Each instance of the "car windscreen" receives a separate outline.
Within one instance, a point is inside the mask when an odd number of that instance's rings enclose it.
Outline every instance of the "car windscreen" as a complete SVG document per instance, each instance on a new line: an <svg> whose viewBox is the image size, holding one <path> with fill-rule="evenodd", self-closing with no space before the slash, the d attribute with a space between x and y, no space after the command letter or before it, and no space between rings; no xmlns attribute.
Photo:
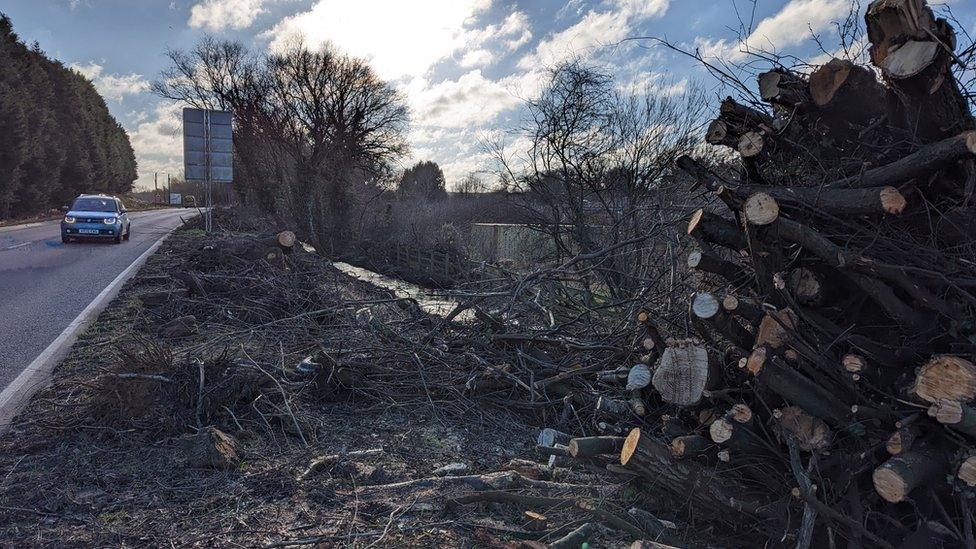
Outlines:
<svg viewBox="0 0 976 549"><path fill-rule="evenodd" d="M115 212L116 212L116 203L114 199L104 198L78 198L75 201L71 209L75 211Z"/></svg>

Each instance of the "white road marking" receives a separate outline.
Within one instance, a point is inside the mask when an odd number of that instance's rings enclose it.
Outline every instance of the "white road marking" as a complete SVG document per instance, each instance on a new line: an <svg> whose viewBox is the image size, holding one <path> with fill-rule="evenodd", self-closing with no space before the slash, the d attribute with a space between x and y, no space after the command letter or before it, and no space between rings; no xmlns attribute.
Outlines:
<svg viewBox="0 0 976 549"><path fill-rule="evenodd" d="M5 248L4 247L4 251L9 250L11 250L19 248L30 245L32 243L30 242L25 242L20 244L9 246Z"/></svg>
<svg viewBox="0 0 976 549"><path fill-rule="evenodd" d="M153 253L160 247L162 243L177 227L165 233L103 289L94 299L37 358L28 365L0 394L0 434L6 431L15 415L21 410L35 392L46 385L54 368L67 354L77 337L116 296L124 283L131 278Z"/></svg>

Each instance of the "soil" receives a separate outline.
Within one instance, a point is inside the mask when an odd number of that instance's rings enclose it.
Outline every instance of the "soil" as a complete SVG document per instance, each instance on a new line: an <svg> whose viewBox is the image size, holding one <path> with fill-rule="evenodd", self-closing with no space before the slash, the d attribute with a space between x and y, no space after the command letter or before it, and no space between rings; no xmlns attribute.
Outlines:
<svg viewBox="0 0 976 549"><path fill-rule="evenodd" d="M542 423L522 409L467 399L461 390L472 369L455 361L451 343L429 336L438 321L385 291L344 275L323 258L297 249L289 255L260 250L255 261L248 245L261 239L241 232L208 236L189 226L173 234L78 341L54 375L53 384L39 392L0 441L0 542L5 546L89 547L94 546L204 547L229 546L485 547L555 539L588 521L571 507L575 497L598 494L624 509L639 496L607 475L581 469L539 468L533 481L506 471L513 457L545 462L534 450L535 432ZM499 504L450 505L451 497L497 485L523 493L566 497L569 505L543 510L548 522L543 529L530 529L522 507ZM223 446L233 445L231 467L207 466L188 455L188 441L209 427L224 433ZM158 335L161 324L193 314L196 332L172 339ZM618 546L634 538L601 526L590 546ZM205 290L203 296L171 275L193 271ZM433 475L436 469L457 462L465 466L446 478ZM163 302L139 299L153 292L165 292ZM323 466L308 473L310 465L324 456Z"/></svg>

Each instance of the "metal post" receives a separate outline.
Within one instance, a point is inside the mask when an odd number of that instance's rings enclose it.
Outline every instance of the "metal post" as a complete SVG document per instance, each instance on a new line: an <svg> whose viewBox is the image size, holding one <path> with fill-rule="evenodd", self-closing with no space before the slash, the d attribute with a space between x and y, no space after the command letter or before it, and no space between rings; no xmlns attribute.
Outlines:
<svg viewBox="0 0 976 549"><path fill-rule="evenodd" d="M205 154L205 172L206 200L205 223L205 229L207 233L212 232L212 209L213 205L212 198L211 149L211 137L210 114L210 110L204 110L204 132Z"/></svg>

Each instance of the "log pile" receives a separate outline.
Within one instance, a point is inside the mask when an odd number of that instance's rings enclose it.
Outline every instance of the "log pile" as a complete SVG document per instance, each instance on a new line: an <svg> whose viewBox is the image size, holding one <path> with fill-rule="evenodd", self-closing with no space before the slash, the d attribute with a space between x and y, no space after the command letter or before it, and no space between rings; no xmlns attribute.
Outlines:
<svg viewBox="0 0 976 549"><path fill-rule="evenodd" d="M736 177L720 176L698 160L683 156L676 165L718 200L689 218L687 265L699 282L688 302L692 335L652 321L652 303L636 315L639 362L596 373L604 392L594 406L593 425L603 436L575 438L550 431L538 440L540 451L561 460L572 457L640 480L649 493L668 494L689 507L691 519L721 525L729 544L761 544L767 540L799 546L834 546L844 537L853 547L972 546L976 471L976 232L971 221L976 215L976 121L953 73L955 34L947 21L937 18L924 0L876 0L866 10L872 68L835 58L808 74L779 67L758 77L758 88L765 105L746 105L728 97L704 137L708 143L734 151L742 161ZM576 393L565 398L574 413L587 404Z"/></svg>

